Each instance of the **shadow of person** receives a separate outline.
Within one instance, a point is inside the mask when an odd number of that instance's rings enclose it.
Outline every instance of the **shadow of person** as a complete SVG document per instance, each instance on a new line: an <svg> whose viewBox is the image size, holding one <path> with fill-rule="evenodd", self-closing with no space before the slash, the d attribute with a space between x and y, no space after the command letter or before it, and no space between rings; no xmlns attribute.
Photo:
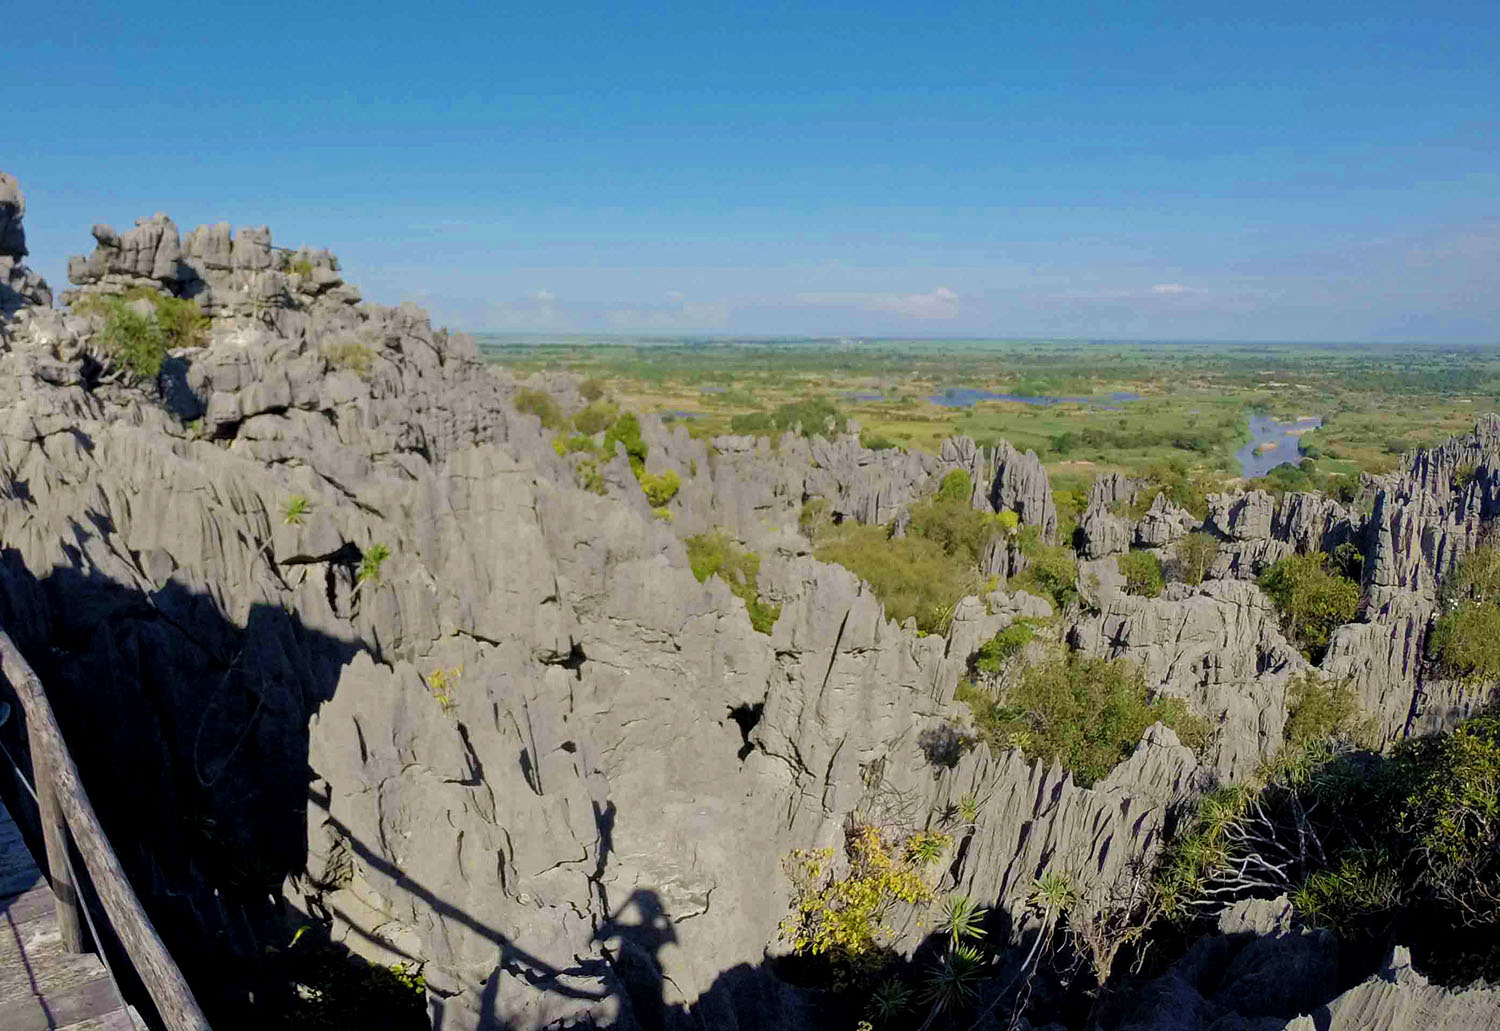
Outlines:
<svg viewBox="0 0 1500 1031"><path fill-rule="evenodd" d="M663 947L677 942L675 927L656 892L648 889L637 889L598 929L595 938L610 951L617 972L628 994L635 1017L643 1031L662 1031L668 1024L660 952ZM610 950L611 942L618 943Z"/></svg>

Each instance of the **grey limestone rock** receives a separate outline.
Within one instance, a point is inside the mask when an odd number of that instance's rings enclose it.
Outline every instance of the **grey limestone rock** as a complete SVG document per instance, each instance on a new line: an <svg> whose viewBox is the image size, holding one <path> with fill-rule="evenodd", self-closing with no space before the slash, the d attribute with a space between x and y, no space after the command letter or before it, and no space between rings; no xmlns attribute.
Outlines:
<svg viewBox="0 0 1500 1031"><path fill-rule="evenodd" d="M996 449L993 480L990 492L991 506L997 511L1008 509L1015 512L1023 525L1039 527L1044 542L1051 544L1056 541L1058 518L1047 473L1034 451L1021 452L1003 440Z"/></svg>
<svg viewBox="0 0 1500 1031"><path fill-rule="evenodd" d="M1164 493L1158 493L1148 510L1136 524L1134 542L1138 546L1157 548L1167 547L1177 542L1189 533L1199 529L1202 524L1185 509L1173 504Z"/></svg>
<svg viewBox="0 0 1500 1031"><path fill-rule="evenodd" d="M1492 1031L1500 1028L1500 989L1483 987L1455 990L1434 985L1413 968L1408 950L1397 945L1382 969L1375 976L1329 1001L1321 1013L1300 1016L1285 1026L1287 1031Z"/></svg>
<svg viewBox="0 0 1500 1031"><path fill-rule="evenodd" d="M27 306L51 307L52 294L45 281L22 262L28 253L24 229L25 201L19 185L13 176L0 170L0 322Z"/></svg>

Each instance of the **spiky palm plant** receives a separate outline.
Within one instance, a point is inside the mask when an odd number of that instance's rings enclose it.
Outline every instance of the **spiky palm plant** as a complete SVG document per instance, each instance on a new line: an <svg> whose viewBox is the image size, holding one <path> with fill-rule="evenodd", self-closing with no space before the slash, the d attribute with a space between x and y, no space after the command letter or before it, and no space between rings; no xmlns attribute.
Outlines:
<svg viewBox="0 0 1500 1031"><path fill-rule="evenodd" d="M978 988L983 976L983 960L977 949L965 944L954 947L932 971L927 980L923 999L931 1005L933 1015L958 1011L978 999Z"/></svg>
<svg viewBox="0 0 1500 1031"><path fill-rule="evenodd" d="M940 931L949 935L951 942L955 947L964 941L983 938L986 933L982 925L987 909L977 904L961 893L948 896L944 903L943 912L938 925Z"/></svg>
<svg viewBox="0 0 1500 1031"><path fill-rule="evenodd" d="M913 999L914 992L907 984L895 977L890 977L874 990L870 999L869 1012L874 1019L884 1025L896 1020L908 1009Z"/></svg>

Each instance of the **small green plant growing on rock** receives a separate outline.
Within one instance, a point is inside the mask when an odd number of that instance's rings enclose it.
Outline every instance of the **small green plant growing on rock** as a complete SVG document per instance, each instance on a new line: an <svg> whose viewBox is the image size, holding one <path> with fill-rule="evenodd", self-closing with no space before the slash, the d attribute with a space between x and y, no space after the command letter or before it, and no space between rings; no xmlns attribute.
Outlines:
<svg viewBox="0 0 1500 1031"><path fill-rule="evenodd" d="M312 508L309 501L304 495L293 495L283 507L282 514L283 524L291 526L301 526Z"/></svg>
<svg viewBox="0 0 1500 1031"><path fill-rule="evenodd" d="M585 401L590 403L599 401L604 397L606 388L602 380L595 378L584 379L579 388L579 392Z"/></svg>
<svg viewBox="0 0 1500 1031"><path fill-rule="evenodd" d="M135 378L154 379L159 373L169 348L167 338L156 318L144 315L130 307L124 299L119 297L101 297L93 309L104 314L105 324L98 337L99 346L107 356L119 363Z"/></svg>
<svg viewBox="0 0 1500 1031"><path fill-rule="evenodd" d="M760 555L741 548L721 530L688 538L685 542L691 569L701 584L716 575L727 584L735 595L745 602L752 626L758 633L769 634L780 614L780 606L760 601L758 586Z"/></svg>
<svg viewBox="0 0 1500 1031"><path fill-rule="evenodd" d="M568 420L551 396L543 391L532 389L522 389L517 392L514 398L515 409L519 412L536 416L544 428L554 430L562 429L567 426Z"/></svg>
<svg viewBox="0 0 1500 1031"><path fill-rule="evenodd" d="M426 676L427 686L445 714L451 715L455 707L454 692L463 673L462 665L449 669L436 668Z"/></svg>
<svg viewBox="0 0 1500 1031"><path fill-rule="evenodd" d="M680 477L675 470L669 469L658 475L643 471L637 476L649 504L654 509L662 508L676 496L681 486Z"/></svg>
<svg viewBox="0 0 1500 1031"><path fill-rule="evenodd" d="M313 263L305 256L300 256L294 252L285 254L283 269L285 273L308 277L313 274Z"/></svg>
<svg viewBox="0 0 1500 1031"><path fill-rule="evenodd" d="M367 582L380 580L383 563L390 557L391 553L388 547L379 543L375 543L365 550L361 558L356 575L356 584L362 585Z"/></svg>
<svg viewBox="0 0 1500 1031"><path fill-rule="evenodd" d="M632 469L638 471L643 470L648 448L642 438L638 417L628 412L621 415L606 432L603 442L603 451L606 461L614 456L616 442L622 445Z"/></svg>
<svg viewBox="0 0 1500 1031"><path fill-rule="evenodd" d="M346 339L325 344L320 351L331 367L337 370L352 372L362 377L367 377L373 369L374 353L370 348L356 341Z"/></svg>

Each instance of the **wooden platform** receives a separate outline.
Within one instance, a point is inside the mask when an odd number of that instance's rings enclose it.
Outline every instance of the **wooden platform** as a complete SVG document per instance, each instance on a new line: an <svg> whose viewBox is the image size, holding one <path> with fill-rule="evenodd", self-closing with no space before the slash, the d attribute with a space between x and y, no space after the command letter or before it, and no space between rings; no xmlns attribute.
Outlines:
<svg viewBox="0 0 1500 1031"><path fill-rule="evenodd" d="M64 952L57 926L54 897L32 858L10 813L0 804L0 1029L7 1031L134 1031L145 1026L121 1007L99 957L92 953L77 955Z"/></svg>

